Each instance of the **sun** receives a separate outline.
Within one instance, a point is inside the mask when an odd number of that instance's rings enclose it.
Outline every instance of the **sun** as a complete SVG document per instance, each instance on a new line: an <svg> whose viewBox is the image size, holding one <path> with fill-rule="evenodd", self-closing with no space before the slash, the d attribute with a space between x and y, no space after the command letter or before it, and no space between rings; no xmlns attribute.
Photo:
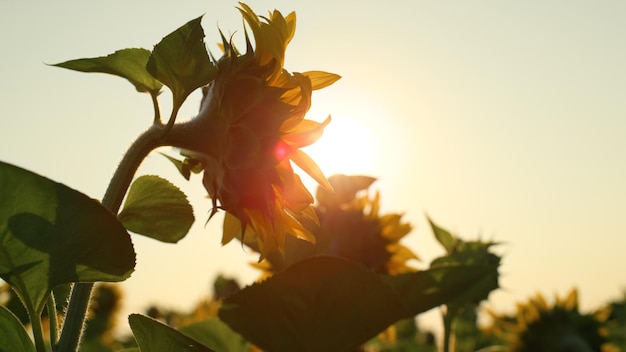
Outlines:
<svg viewBox="0 0 626 352"><path fill-rule="evenodd" d="M374 134L366 124L352 116L339 113L341 114L333 114L330 124L326 127L322 136L317 142L303 149L307 154L313 158L320 167L324 174L328 176L335 174L362 175L374 175L377 162L376 148Z"/></svg>

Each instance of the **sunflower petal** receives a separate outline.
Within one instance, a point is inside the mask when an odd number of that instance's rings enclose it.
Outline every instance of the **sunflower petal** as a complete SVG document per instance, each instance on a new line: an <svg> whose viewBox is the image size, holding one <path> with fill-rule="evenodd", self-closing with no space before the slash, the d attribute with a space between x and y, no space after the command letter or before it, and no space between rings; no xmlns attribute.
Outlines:
<svg viewBox="0 0 626 352"><path fill-rule="evenodd" d="M281 138L289 145L298 148L305 147L312 144L318 140L322 135L326 126L330 123L331 119L330 115L321 123L309 120L303 120L292 132L285 135Z"/></svg>
<svg viewBox="0 0 626 352"><path fill-rule="evenodd" d="M298 149L294 153L290 155L290 159L299 167L308 174L321 186L327 191L332 192L333 189L319 167L312 158L302 151Z"/></svg>
<svg viewBox="0 0 626 352"><path fill-rule="evenodd" d="M335 74L322 71L307 71L302 73L304 76L308 77L311 81L312 86L312 90L316 90L324 88L329 86L339 80L342 76Z"/></svg>
<svg viewBox="0 0 626 352"><path fill-rule="evenodd" d="M314 235L308 230L297 220L289 214L285 213L283 217L283 222L291 234L298 238L306 241L312 243L316 243L316 239Z"/></svg>
<svg viewBox="0 0 626 352"><path fill-rule="evenodd" d="M226 212L224 220L223 227L222 246L228 243L240 235L241 231L241 224L240 220L233 215L228 212Z"/></svg>

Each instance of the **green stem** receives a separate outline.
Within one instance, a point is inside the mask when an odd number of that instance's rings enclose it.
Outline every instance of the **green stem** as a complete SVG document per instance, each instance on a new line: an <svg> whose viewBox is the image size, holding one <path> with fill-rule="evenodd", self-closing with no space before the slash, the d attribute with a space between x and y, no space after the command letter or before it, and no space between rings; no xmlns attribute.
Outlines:
<svg viewBox="0 0 626 352"><path fill-rule="evenodd" d="M158 101L158 93L150 93L152 103L153 103L154 112L154 116L153 125L158 125L162 124L160 112L160 109Z"/></svg>
<svg viewBox="0 0 626 352"><path fill-rule="evenodd" d="M127 151L114 174L102 200L102 205L113 213L117 214L126 193L138 168L148 154L154 149L162 145L165 136L163 132L164 126L160 124L155 124L138 138ZM54 351L59 352L76 352L83 332L84 323L94 283L75 283L72 290L65 320L59 341Z"/></svg>
<svg viewBox="0 0 626 352"><path fill-rule="evenodd" d="M30 316L31 325L35 342L36 352L47 352L47 350L43 334L43 331L41 323L41 316L36 314L29 314ZM28 313L33 313L32 311Z"/></svg>
<svg viewBox="0 0 626 352"><path fill-rule="evenodd" d="M450 350L450 344L452 333L452 323L453 319L452 315L450 311L446 311L442 313L443 319L444 328L443 347L443 352L449 352Z"/></svg>
<svg viewBox="0 0 626 352"><path fill-rule="evenodd" d="M48 311L50 342L53 347L58 339L58 320L55 299L53 291L49 295L47 303L47 311Z"/></svg>

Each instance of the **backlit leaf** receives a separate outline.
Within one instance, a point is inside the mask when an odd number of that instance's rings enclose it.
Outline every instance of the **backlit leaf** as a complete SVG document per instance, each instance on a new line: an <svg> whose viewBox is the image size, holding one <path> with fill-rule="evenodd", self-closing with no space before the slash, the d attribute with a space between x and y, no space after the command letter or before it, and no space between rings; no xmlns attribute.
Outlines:
<svg viewBox="0 0 626 352"><path fill-rule="evenodd" d="M140 234L168 243L176 243L186 235L194 222L193 210L187 199L186 195L177 187L161 177L147 174L136 179L130 187L123 209L117 217L128 230Z"/></svg>
<svg viewBox="0 0 626 352"><path fill-rule="evenodd" d="M254 344L267 351L349 351L371 338L397 320L403 315L402 305L394 292L379 277L363 266L343 259L331 257L314 257L300 262L264 281L248 287L230 296L224 301L219 313L220 318L236 331L240 333Z"/></svg>
<svg viewBox="0 0 626 352"><path fill-rule="evenodd" d="M95 72L112 74L126 79L135 86L136 90L140 92L148 92L156 96L163 85L157 80L146 70L146 65L150 54L149 50L141 48L129 48L116 51L115 53L102 57L87 58L72 60L52 65L55 66L82 72Z"/></svg>
<svg viewBox="0 0 626 352"><path fill-rule="evenodd" d="M207 319L181 328L179 331L190 337L195 339L205 345L217 351L242 352L250 352L250 343L247 341L239 334L234 331L227 325L219 319Z"/></svg>
<svg viewBox="0 0 626 352"><path fill-rule="evenodd" d="M30 313L41 313L46 299L52 288L64 283L76 282L121 281L129 277L135 266L135 255L129 234L116 217L98 202L81 193L49 179L12 165L0 162L0 277L15 289Z"/></svg>
<svg viewBox="0 0 626 352"><path fill-rule="evenodd" d="M130 326L136 341L141 351L166 351L189 352L214 352L213 350L205 346L199 342L170 327L159 322L151 318L137 314L131 314L129 317Z"/></svg>
<svg viewBox="0 0 626 352"><path fill-rule="evenodd" d="M204 41L204 32L201 26L201 16L189 22L165 37L155 46L146 66L148 71L153 76L171 89L174 99L174 104L179 107L190 93L196 89L209 83L214 77L217 70L207 52Z"/></svg>
<svg viewBox="0 0 626 352"><path fill-rule="evenodd" d="M401 298L405 307L405 315L401 318L406 318L411 317L464 296L467 291L481 285L483 278L491 272L492 268L486 265L450 265L411 273L407 273L390 276L384 276L384 280L388 283Z"/></svg>
<svg viewBox="0 0 626 352"><path fill-rule="evenodd" d="M7 308L0 306L0 352L12 352L16 351L29 352L35 352L35 348L32 341L24 327L20 322Z"/></svg>

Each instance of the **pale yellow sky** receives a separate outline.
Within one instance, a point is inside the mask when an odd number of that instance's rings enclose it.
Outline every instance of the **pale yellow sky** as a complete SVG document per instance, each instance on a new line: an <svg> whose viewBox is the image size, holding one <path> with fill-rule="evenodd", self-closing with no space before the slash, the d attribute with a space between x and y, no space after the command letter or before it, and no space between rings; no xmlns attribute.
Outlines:
<svg viewBox="0 0 626 352"><path fill-rule="evenodd" d="M297 33L287 53L286 68L292 71L323 70L343 75L341 82L314 94L309 119L321 120L331 113L334 120L314 154L326 173L365 173L380 178L374 187L381 191L384 211L402 212L417 229L404 241L423 258L420 268L442 252L433 239L423 214L467 239L481 237L503 242L502 289L493 294L489 303L495 310L513 310L513 303L539 291L551 296L578 286L583 309L590 309L619 296L626 280L620 269L626 265L626 86L625 2L618 1L425 1L347 2L320 0L294 2L279 0L247 2L258 14L276 8L285 13L295 10L298 16ZM152 122L149 97L136 93L130 84L111 76L76 73L44 65L76 58L106 55L122 47L152 47L167 33L202 13L209 48L217 53L217 26L243 40L241 19L233 2L183 1L118 1L96 6L79 1L23 2L12 0L0 2L1 90L0 159L45 175L99 199L128 144ZM154 302L184 310L209 291L210 283L218 272L235 275L248 283L257 275L246 263L255 260L235 244L221 248L220 217L204 227L209 205L199 179L185 182L161 156L150 156L139 174L158 173L187 191L199 219L188 237L175 246L133 236L138 254L137 270L126 284L126 308L130 313ZM193 95L180 117L194 115L200 97ZM319 150L334 150L339 161L327 159ZM345 127L353 126L350 134L343 137ZM167 112L166 94L161 106Z"/></svg>

